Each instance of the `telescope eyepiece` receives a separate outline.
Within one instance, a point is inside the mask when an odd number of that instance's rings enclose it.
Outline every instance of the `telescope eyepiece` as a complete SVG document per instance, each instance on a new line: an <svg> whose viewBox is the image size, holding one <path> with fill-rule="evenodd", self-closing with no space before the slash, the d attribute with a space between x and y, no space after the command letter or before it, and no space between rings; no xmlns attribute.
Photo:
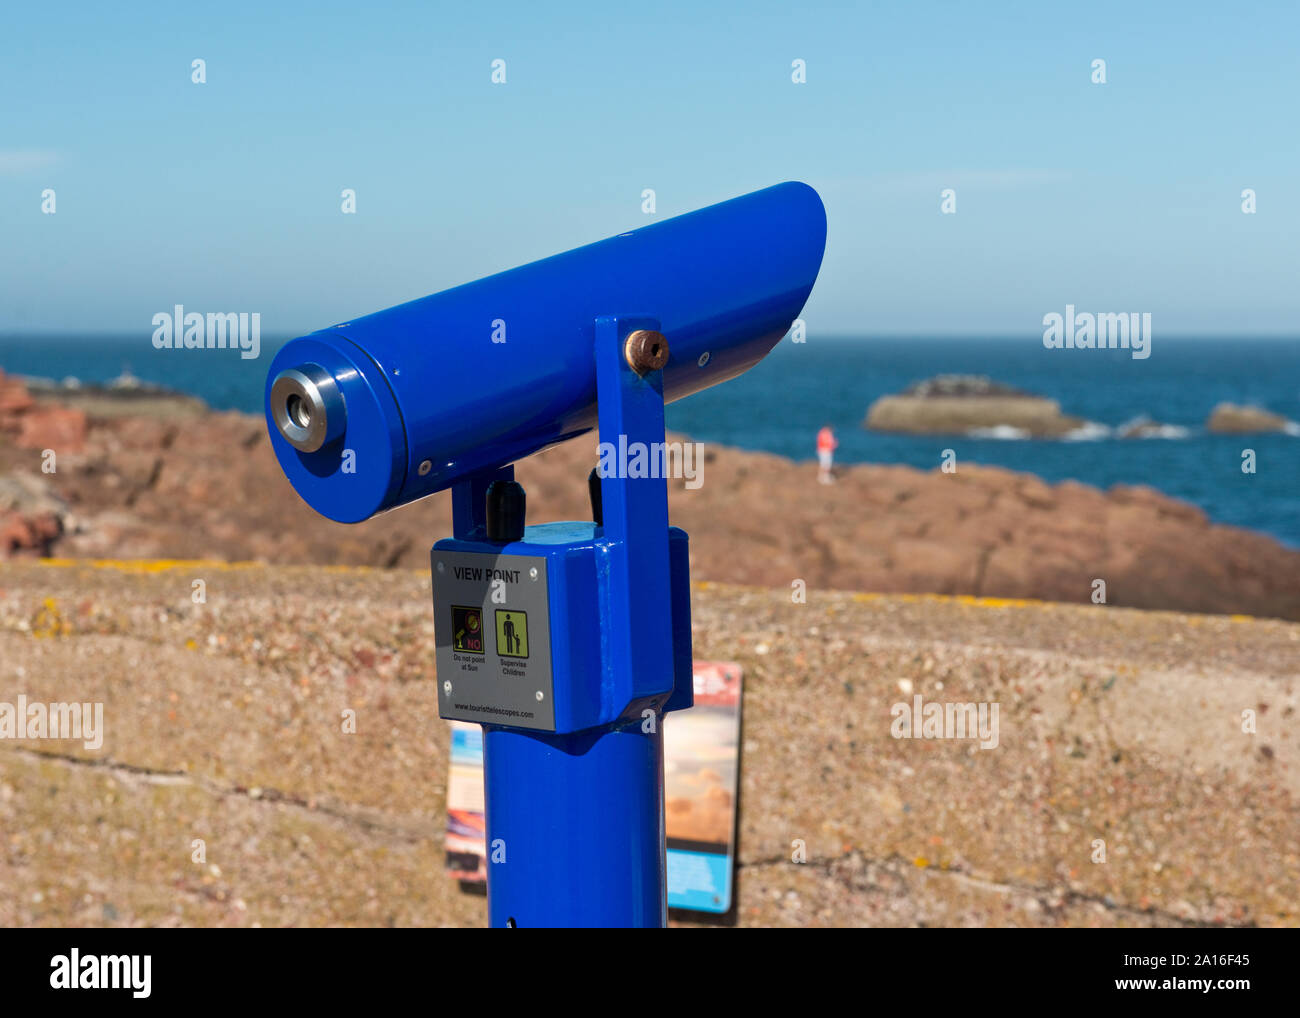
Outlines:
<svg viewBox="0 0 1300 1018"><path fill-rule="evenodd" d="M334 376L318 364L307 364L281 371L272 384L270 403L273 421L283 438L301 452L312 453L342 434L346 424L346 406Z"/></svg>

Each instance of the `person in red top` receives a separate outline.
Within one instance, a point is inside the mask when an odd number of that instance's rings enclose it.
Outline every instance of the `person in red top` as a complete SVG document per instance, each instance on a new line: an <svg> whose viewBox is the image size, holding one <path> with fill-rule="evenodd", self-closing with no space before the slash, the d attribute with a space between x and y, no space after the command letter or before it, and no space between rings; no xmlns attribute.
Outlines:
<svg viewBox="0 0 1300 1018"><path fill-rule="evenodd" d="M818 483L829 484L834 481L832 470L834 450L838 447L838 443L829 424L824 424L818 433L816 443L819 466Z"/></svg>

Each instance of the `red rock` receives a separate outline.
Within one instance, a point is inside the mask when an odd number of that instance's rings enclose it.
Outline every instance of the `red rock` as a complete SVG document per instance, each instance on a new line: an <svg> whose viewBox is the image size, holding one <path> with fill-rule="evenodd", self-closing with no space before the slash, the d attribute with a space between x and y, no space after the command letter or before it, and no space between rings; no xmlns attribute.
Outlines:
<svg viewBox="0 0 1300 1018"><path fill-rule="evenodd" d="M18 556L49 557L53 542L61 536L63 528L57 516L49 512L26 514L14 510L0 514L0 558Z"/></svg>
<svg viewBox="0 0 1300 1018"><path fill-rule="evenodd" d="M0 371L0 430L11 430L17 427L18 416L35 405L35 401L28 392L25 386L19 379L7 377Z"/></svg>
<svg viewBox="0 0 1300 1018"><path fill-rule="evenodd" d="M14 443L22 448L40 450L51 449L58 453L79 453L85 450L88 427L86 415L83 411L46 405L39 405L23 413L19 419L19 432Z"/></svg>

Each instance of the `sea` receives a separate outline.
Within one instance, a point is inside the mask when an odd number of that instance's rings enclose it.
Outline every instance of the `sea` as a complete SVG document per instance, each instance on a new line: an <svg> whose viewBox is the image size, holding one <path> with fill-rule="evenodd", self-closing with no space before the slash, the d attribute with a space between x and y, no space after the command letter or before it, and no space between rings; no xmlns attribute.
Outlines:
<svg viewBox="0 0 1300 1018"><path fill-rule="evenodd" d="M798 460L814 459L816 431L828 423L838 438L837 463L901 463L928 470L938 467L947 449L962 463L990 464L1032 473L1052 482L1070 479L1097 486L1147 485L1201 507L1213 521L1262 531L1300 549L1300 422L1300 338L1155 338L1148 359L1134 359L1130 350L1047 349L1037 333L1023 338L810 337L798 344L787 337L765 360L738 378L668 406L667 426L702 442L759 450ZM260 413L266 367L281 341L263 339L260 357L245 360L232 350L154 350L148 332L141 335L0 336L0 369L15 374L102 384L128 371L139 379L198 396L215 408ZM973 374L1058 400L1064 413L1085 419L1086 425L1061 439L1033 439L1005 429L991 433L933 437L874 433L860 426L872 401L940 373ZM1223 401L1261 405L1293 422L1286 432L1232 436L1206 433L1205 422L1213 407ZM1126 423L1144 417L1161 425L1153 438L1123 438L1117 433Z"/></svg>

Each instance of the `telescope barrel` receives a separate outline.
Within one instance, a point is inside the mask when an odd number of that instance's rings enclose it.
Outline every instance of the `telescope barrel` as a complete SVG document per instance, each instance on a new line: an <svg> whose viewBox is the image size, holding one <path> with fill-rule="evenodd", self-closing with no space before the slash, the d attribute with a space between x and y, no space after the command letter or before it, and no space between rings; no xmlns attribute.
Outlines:
<svg viewBox="0 0 1300 1018"><path fill-rule="evenodd" d="M798 317L818 274L825 246L826 216L818 194L805 183L787 182L309 334L285 344L273 360L266 387L266 411L274 452L298 494L322 515L341 522L358 522L590 430L596 426L595 319L599 316L644 316L657 319L671 352L662 374L664 399L673 401L738 375L766 356Z"/></svg>

